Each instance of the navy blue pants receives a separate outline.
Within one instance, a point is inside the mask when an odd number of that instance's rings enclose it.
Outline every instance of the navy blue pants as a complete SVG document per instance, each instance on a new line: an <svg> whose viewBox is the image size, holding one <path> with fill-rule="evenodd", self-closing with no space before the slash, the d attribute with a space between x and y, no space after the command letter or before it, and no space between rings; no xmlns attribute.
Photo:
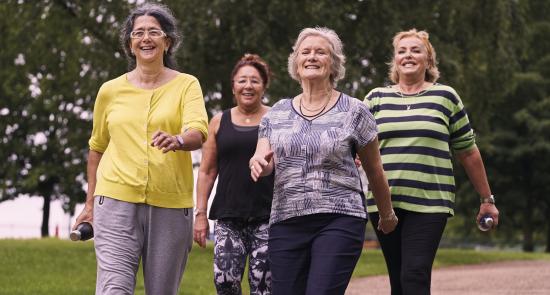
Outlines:
<svg viewBox="0 0 550 295"><path fill-rule="evenodd" d="M344 294L356 264L361 254L365 233L366 219L340 214L314 214L305 216L296 217L280 222L271 225L269 235L268 254L272 275L272 295L279 295L306 294L315 295L329 294L333 295Z"/></svg>
<svg viewBox="0 0 550 295"><path fill-rule="evenodd" d="M445 213L420 213L399 209L395 209L396 214L399 218L399 222L395 230L387 235L377 230L379 218L378 213L370 213L369 217L372 223L382 248L389 274L392 295L412 294L417 295L426 295L430 294L431 274L433 262L449 215Z"/></svg>

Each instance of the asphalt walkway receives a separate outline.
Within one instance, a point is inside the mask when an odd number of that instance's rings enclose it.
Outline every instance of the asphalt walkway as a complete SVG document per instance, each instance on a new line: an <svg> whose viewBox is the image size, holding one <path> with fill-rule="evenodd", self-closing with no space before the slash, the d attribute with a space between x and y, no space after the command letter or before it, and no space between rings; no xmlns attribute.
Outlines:
<svg viewBox="0 0 550 295"><path fill-rule="evenodd" d="M472 294L483 295L550 295L550 261L546 260L542 261L523 261L503 262L464 266L457 266L435 269L432 274L431 295L468 295ZM389 281L387 276L375 276L366 278L352 279L345 295L390 295Z"/></svg>

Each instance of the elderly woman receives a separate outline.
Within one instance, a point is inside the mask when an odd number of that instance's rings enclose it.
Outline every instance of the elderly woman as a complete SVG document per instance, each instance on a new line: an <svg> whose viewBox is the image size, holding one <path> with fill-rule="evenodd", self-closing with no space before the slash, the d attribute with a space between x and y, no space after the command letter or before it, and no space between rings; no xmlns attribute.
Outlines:
<svg viewBox="0 0 550 295"><path fill-rule="evenodd" d="M207 117L200 85L195 77L175 70L174 55L181 40L177 30L176 20L168 8L158 4L145 4L132 11L123 25L120 38L122 46L129 60L131 70L119 77L104 83L100 89L95 102L87 170L88 174L88 191L85 207L75 222L93 222L97 263L96 294L133 294L140 260L143 264L143 271L146 294L177 294L192 242L193 175L190 151L200 148L207 135Z"/></svg>
<svg viewBox="0 0 550 295"><path fill-rule="evenodd" d="M209 137L202 150L202 158L197 181L197 206L195 216L194 239L201 247L205 247L209 228L207 217L207 206L209 197L217 177L218 181L216 192L208 218L215 220L214 271L214 281L217 293L225 295L242 294L241 283L248 257L248 279L251 295L266 295L271 293L271 277L267 260L269 220L273 191L273 177L264 177L258 182L253 182L249 175L248 161L254 153L258 137L258 128L261 118L270 109L261 102L269 84L271 72L266 62L254 54L245 54L236 64L231 74L232 90L237 105L213 117L209 126Z"/></svg>
<svg viewBox="0 0 550 295"><path fill-rule="evenodd" d="M474 134L460 98L454 89L448 86L436 83L439 73L436 64L436 53L430 42L428 32L413 29L396 34L393 40L394 54L390 64L389 77L396 85L373 89L365 98L378 123L381 155L384 167L389 181L393 204L399 220L396 230L387 236L377 231L389 272L392 294L430 294L431 269L442 234L448 217L454 215L455 187L451 158L451 149L465 169L474 187L480 196L481 203L477 219L490 214L498 224L498 213L487 179L482 159L474 141ZM380 209L374 203L373 194L369 192L367 201L369 216L375 227L378 223Z"/></svg>
<svg viewBox="0 0 550 295"><path fill-rule="evenodd" d="M300 83L303 92L293 98L281 100L264 116L260 124L258 144L254 155L250 160L251 177L256 180L275 171L275 183L272 209L270 218L269 261L272 273L273 294L344 294L354 268L361 253L365 233L366 211L359 174L353 159L359 154L383 217L378 225L382 231L388 233L396 226L397 220L391 205L388 185L382 167L378 147L376 124L367 107L358 100L334 89L338 81L344 77L344 56L340 39L334 31L326 28L305 28L299 35L288 60L288 69L291 77Z"/></svg>

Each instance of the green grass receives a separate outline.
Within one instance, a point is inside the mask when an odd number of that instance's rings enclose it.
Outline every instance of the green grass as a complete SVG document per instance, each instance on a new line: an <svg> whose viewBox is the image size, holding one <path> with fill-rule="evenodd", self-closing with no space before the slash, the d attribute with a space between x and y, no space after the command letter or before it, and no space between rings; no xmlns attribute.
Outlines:
<svg viewBox="0 0 550 295"><path fill-rule="evenodd" d="M45 295L80 294L94 294L96 273L95 256L92 242L77 243L64 240L50 239L39 239L37 240L0 240L0 294L18 295L37 294ZM215 294L212 270L212 245L204 249L194 247L189 259L181 287L180 294L190 295L209 294ZM510 260L550 259L550 254L490 251L483 252L470 250L440 249L436 258L435 267L440 267L452 265L473 264ZM368 276L387 273L381 251L371 249L364 251L354 273L354 277ZM139 273L135 294L144 294L143 281ZM243 285L243 293L248 294L248 288Z"/></svg>

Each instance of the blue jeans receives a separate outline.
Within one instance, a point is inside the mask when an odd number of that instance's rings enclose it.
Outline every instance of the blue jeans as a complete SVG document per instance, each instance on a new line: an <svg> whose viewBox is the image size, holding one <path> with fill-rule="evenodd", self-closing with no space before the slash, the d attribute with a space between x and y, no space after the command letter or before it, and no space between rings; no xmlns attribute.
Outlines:
<svg viewBox="0 0 550 295"><path fill-rule="evenodd" d="M272 294L277 295L306 294L317 295L328 294L333 295L344 294L356 264L361 254L365 233L366 219L340 214L313 214L309 215L291 218L271 225L268 245L269 249L268 256L272 274Z"/></svg>

